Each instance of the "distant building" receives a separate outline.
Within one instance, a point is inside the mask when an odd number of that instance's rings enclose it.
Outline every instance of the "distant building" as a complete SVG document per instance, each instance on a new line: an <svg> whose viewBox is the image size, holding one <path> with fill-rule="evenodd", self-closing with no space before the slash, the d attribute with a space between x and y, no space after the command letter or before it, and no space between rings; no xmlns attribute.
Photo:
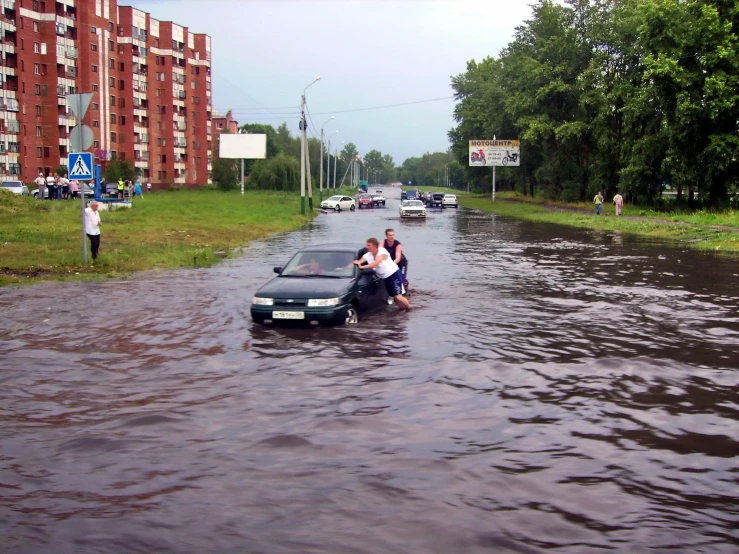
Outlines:
<svg viewBox="0 0 739 554"><path fill-rule="evenodd" d="M211 41L210 36L188 32L188 28L169 22L159 22L147 13L128 6L118 6L115 0L3 0L0 6L0 48L3 52L0 97L0 177L19 177L25 181L32 181L40 172L46 174L65 164L70 148L70 130L76 123L67 107L66 94L92 91L93 97L83 123L93 129L94 141L92 148L98 163L113 159L132 160L141 178L154 184L190 186L207 183L211 167L212 140Z"/></svg>
<svg viewBox="0 0 739 554"><path fill-rule="evenodd" d="M219 111L213 110L212 125L214 140L215 145L215 140L221 133L238 134L238 122L233 119L231 109L225 115Z"/></svg>

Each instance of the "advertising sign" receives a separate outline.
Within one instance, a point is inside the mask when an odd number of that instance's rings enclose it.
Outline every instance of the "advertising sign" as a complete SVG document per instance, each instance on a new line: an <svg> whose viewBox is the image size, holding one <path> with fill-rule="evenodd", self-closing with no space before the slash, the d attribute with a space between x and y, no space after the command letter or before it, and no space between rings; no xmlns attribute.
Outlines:
<svg viewBox="0 0 739 554"><path fill-rule="evenodd" d="M520 141L516 140L469 140L469 166L520 166Z"/></svg>

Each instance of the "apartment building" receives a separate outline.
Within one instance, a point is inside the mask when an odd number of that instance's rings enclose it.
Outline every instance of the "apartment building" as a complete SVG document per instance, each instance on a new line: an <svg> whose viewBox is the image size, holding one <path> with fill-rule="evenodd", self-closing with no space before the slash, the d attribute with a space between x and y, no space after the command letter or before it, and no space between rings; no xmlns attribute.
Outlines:
<svg viewBox="0 0 739 554"><path fill-rule="evenodd" d="M93 92L93 99L82 123L93 129L95 162L102 165L111 160L132 160L140 176L155 185L194 186L208 182L211 167L212 131L211 46L210 36L189 32L187 27L154 19L147 13L128 6L118 6L114 0L0 0L2 15L0 22L0 48L2 55L0 101L0 178L19 177L25 181L32 181L40 171L46 175L65 163L70 149L70 130L76 123L68 109L66 95L81 92Z"/></svg>

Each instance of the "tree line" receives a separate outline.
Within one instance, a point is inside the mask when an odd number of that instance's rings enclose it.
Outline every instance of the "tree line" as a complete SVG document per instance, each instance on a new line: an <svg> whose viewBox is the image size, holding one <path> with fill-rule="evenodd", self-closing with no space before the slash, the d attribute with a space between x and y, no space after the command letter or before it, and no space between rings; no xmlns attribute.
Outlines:
<svg viewBox="0 0 739 554"><path fill-rule="evenodd" d="M513 39L498 56L467 62L467 70L451 79L457 101L454 113L457 126L448 132L453 156L460 164L466 178L477 188L490 188L490 168L468 167L468 141L472 139L520 139L521 146L520 168L499 168L498 180L504 187L570 201L585 201L601 189L609 198L617 191L632 201L658 202L665 190L675 191L678 200L697 205L718 206L737 190L739 162L739 10L736 0L566 0L565 5L549 0L538 0L533 6L532 18L517 28Z"/></svg>

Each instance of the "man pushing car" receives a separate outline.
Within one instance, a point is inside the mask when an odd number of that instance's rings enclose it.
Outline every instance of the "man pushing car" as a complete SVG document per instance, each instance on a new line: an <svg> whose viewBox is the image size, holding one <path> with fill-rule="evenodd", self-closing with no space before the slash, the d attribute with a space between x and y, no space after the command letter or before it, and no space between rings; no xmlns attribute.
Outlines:
<svg viewBox="0 0 739 554"><path fill-rule="evenodd" d="M405 292L403 276L398 266L391 258L389 252L384 248L380 248L377 238L370 238L365 242L368 252L359 259L352 262L361 268L375 269L375 273L384 280L388 295L394 297L397 305L400 310L410 310L411 306L409 302L403 295Z"/></svg>

